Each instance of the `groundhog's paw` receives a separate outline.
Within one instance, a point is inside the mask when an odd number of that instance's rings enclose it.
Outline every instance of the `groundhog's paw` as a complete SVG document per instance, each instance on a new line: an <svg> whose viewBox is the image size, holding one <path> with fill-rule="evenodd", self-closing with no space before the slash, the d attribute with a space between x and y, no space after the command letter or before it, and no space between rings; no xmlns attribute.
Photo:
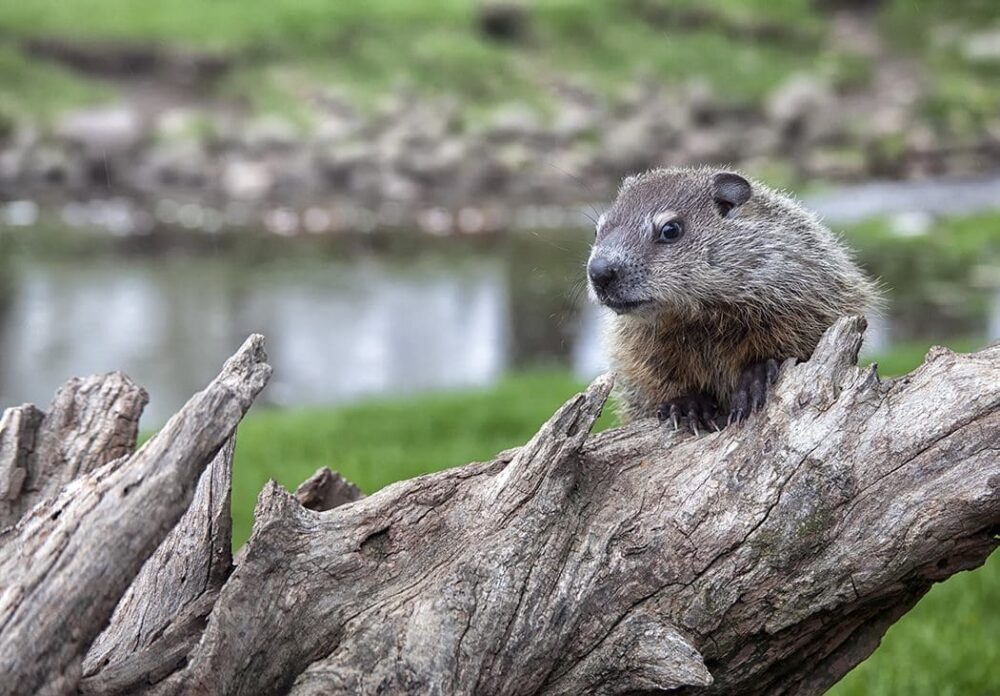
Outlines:
<svg viewBox="0 0 1000 696"><path fill-rule="evenodd" d="M779 369L779 362L773 359L769 359L751 365L745 369L731 398L731 406L727 424L743 422L753 413L761 409L766 401L768 390L775 380Z"/></svg>
<svg viewBox="0 0 1000 696"><path fill-rule="evenodd" d="M682 421L697 436L701 434L701 429L713 429L717 431L720 429L717 420L719 409L717 401L704 393L674 398L662 403L657 408L656 413L658 420L662 423L668 421L672 424L674 431L678 430Z"/></svg>

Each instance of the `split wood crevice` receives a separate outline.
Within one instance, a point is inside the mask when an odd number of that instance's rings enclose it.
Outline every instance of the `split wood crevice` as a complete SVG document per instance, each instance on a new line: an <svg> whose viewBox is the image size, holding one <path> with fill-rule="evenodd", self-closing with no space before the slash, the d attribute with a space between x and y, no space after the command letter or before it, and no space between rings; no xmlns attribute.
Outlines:
<svg viewBox="0 0 1000 696"><path fill-rule="evenodd" d="M874 650L884 632L936 582L982 563L998 543L1000 528L1000 345L965 356L934 348L920 368L896 380L880 380L875 369L855 367L865 320L845 317L827 332L810 362L784 365L766 409L742 425L700 437L667 431L652 419L595 435L589 433L612 387L606 376L566 403L528 443L497 458L398 483L368 497L323 467L293 495L271 482L259 495L252 537L234 560L230 553L229 489L236 426L270 376L260 336L251 337L218 376L143 447L133 452L145 392L119 373L68 382L45 415L30 405L6 410L0 428L0 542L0 694L411 694L606 694L665 691L680 694L820 694Z"/></svg>

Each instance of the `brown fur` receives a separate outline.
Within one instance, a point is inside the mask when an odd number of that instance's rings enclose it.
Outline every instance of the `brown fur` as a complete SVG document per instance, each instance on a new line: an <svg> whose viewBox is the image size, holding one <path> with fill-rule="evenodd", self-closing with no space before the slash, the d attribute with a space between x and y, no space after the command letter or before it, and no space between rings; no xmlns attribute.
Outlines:
<svg viewBox="0 0 1000 696"><path fill-rule="evenodd" d="M768 359L808 359L825 329L841 316L868 312L878 304L877 287L860 271L839 239L793 199L751 181L752 197L725 216L714 200L713 180L719 170L703 169L657 170L626 180L612 208L600 219L592 257L599 254L613 259L620 270L609 301L643 302L642 306L611 318L604 338L615 374L622 420L651 416L660 403L679 396L702 393L715 397L725 410L742 372L750 365ZM651 221L665 210L674 211L685 223L685 235L674 244L656 244L652 238Z"/></svg>

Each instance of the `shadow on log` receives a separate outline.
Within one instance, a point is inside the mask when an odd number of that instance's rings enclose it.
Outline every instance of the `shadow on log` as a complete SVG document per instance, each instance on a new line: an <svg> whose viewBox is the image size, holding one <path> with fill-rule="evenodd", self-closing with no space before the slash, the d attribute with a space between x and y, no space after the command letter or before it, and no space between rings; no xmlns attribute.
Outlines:
<svg viewBox="0 0 1000 696"><path fill-rule="evenodd" d="M982 563L997 544L1000 508L1000 346L964 356L933 348L922 367L897 380L881 381L874 368L855 367L865 321L849 317L828 330L810 362L784 365L767 407L747 423L697 438L644 421L590 436L612 384L606 376L566 403L527 444L497 458L395 484L367 498L333 473L322 469L293 495L271 482L259 496L252 535L231 571L227 514L231 448L223 446L268 374L254 338L214 382L140 452L93 469L66 461L78 475L0 536L0 667L7 676L0 693L303 694L558 694L652 692L691 694L820 694L874 650L884 632L937 581ZM29 469L40 414L12 410L0 426L0 473Z"/></svg>

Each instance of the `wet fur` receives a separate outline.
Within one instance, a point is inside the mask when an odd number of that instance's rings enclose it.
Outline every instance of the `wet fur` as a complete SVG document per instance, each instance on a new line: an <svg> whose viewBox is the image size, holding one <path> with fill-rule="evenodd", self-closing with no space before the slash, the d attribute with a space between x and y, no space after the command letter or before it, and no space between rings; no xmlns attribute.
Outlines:
<svg viewBox="0 0 1000 696"><path fill-rule="evenodd" d="M767 358L808 360L824 330L842 316L869 312L878 306L878 287L859 269L840 240L813 215L791 198L751 181L752 197L723 218L713 198L713 178L721 169L660 169L626 180L612 208L600 219L593 253L609 254L623 268L618 290L621 299L651 301L633 314L611 315L604 341L616 378L621 420L652 416L658 404L679 396L707 392L725 409L744 369ZM654 244L649 233L652 218L665 209L676 211L685 221L685 236L674 245Z"/></svg>

